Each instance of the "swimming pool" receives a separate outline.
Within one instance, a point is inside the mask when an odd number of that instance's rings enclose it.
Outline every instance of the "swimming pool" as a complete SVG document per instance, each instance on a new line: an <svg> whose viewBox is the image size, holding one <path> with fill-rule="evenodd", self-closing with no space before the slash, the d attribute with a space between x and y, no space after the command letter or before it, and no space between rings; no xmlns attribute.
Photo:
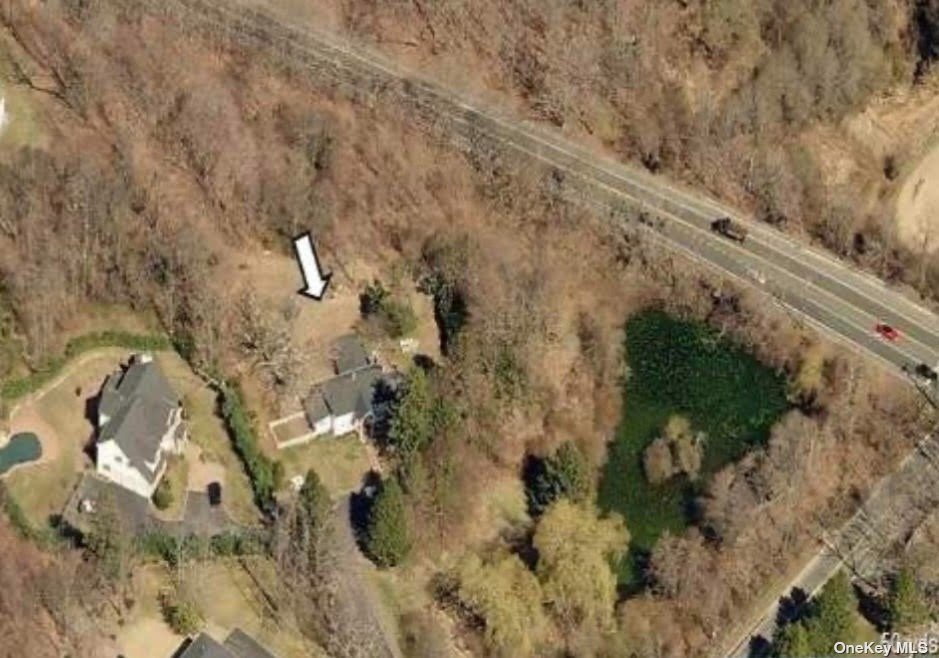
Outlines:
<svg viewBox="0 0 939 658"><path fill-rule="evenodd" d="M41 445L37 436L31 432L22 432L12 436L7 444L0 448L0 476L16 465L37 460L42 455Z"/></svg>

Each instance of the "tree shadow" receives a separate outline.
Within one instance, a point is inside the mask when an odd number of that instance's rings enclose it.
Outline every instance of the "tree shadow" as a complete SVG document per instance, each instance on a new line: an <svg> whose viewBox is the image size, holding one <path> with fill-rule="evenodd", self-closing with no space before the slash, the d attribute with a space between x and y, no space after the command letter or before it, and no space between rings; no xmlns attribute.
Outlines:
<svg viewBox="0 0 939 658"><path fill-rule="evenodd" d="M800 588L796 587L791 590L789 594L780 599L776 617L776 622L777 626L784 626L801 620L805 615L809 598L806 592Z"/></svg>
<svg viewBox="0 0 939 658"><path fill-rule="evenodd" d="M381 484L381 475L372 469L363 478L362 485L359 491L350 494L349 509L349 520L356 542L361 550L365 551L365 544L368 524L375 498Z"/></svg>

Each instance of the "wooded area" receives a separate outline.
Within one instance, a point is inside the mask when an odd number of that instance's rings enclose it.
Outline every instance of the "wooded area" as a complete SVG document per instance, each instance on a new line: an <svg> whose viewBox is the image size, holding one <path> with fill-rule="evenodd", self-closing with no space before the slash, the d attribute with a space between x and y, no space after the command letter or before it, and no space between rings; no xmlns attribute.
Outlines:
<svg viewBox="0 0 939 658"><path fill-rule="evenodd" d="M520 163L483 139L466 158L423 132L400 106L358 103L226 38L185 31L171 13L149 15L136 2L60 2L14 4L3 14L3 51L10 61L12 83L29 88L50 143L4 153L0 167L0 375L27 374L55 356L87 304L116 302L155 315L176 346L199 368L257 383L276 401L303 388L302 350L285 330L295 315L253 299L242 266L259 249L286 255L292 235L310 228L337 271L352 258L405 265L409 277L432 299L444 357L408 372L381 452L385 471L364 529L366 554L383 568L419 583L428 605L402 615L414 655L445 655L450 641L481 655L702 656L772 578L779 577L822 530L840 522L924 429L921 402L824 342L757 293L744 293L631 230L614 233L603 218L567 201L556 173ZM722 2L711 3L500 3L488 13L472 3L348 3L341 15L357 34L392 34L404 24L419 25L422 48L478 58L531 112L570 131L576 124L625 156L747 201L772 223L801 224L838 251L872 262L895 254L877 218L854 217L845 191L819 189L819 164L790 137L802 128L837 118L889 86L928 74L929 48L911 41L934 25L932 5L877 2ZM689 423L731 399L728 381L708 389L703 370L726 367L740 385L767 392L774 414L784 406L780 382L787 380L790 410L770 431L767 442L716 471L696 498L696 527L658 538L648 555L642 589L622 597L611 564L629 548L629 525L596 510L597 479L623 408L623 326L629 316L645 310L710 327L678 338L715 343L686 382L668 376L654 349L630 363L675 401L686 395L689 381L709 396L688 401ZM380 655L377 631L359 617L333 567L352 549L334 535L323 490L309 477L297 500L285 509L266 546L281 580L273 603L295 611L300 630L335 656ZM98 575L80 580L113 603L131 559L121 539L107 535L51 558L14 537L0 536L25 562L0 595L28 591L17 611L38 628L56 622L54 648L94 644L96 630L63 621L59 600L33 600L32 564L80 566ZM525 479L525 512L510 526L488 523L493 485ZM265 502L274 486L273 467L247 443L239 446ZM373 288L375 330L394 334L403 314ZM727 408L718 422L765 430L755 405ZM751 353L768 368L755 376L726 360L724 349ZM236 436L254 420L238 403L224 409ZM187 622L184 587L166 608ZM641 350L656 339L640 328L626 338Z"/></svg>

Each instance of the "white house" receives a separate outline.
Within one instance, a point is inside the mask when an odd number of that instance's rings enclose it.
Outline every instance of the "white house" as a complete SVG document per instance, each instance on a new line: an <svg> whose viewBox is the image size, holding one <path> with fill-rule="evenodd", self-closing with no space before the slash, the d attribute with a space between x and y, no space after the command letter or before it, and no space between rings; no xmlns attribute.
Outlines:
<svg viewBox="0 0 939 658"><path fill-rule="evenodd" d="M96 471L103 477L144 497L151 497L166 470L166 455L182 453L187 436L179 398L158 366L149 355L135 355L127 366L108 377L104 384L98 402L97 416Z"/></svg>

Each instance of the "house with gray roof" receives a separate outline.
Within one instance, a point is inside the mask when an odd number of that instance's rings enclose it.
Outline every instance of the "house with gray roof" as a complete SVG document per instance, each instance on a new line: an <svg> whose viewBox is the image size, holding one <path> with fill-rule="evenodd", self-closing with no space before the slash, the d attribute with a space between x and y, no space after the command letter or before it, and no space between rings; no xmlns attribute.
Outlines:
<svg viewBox="0 0 939 658"><path fill-rule="evenodd" d="M167 455L181 453L187 438L180 399L159 367L149 355L140 354L133 356L129 363L108 377L102 387L97 406L96 470L99 475L141 496L151 497L165 471Z"/></svg>
<svg viewBox="0 0 939 658"><path fill-rule="evenodd" d="M277 657L244 632L236 627L221 644L206 633L201 633L194 638L186 641L181 649L174 654L174 658L275 658Z"/></svg>
<svg viewBox="0 0 939 658"><path fill-rule="evenodd" d="M336 340L331 354L335 369L335 376L314 386L309 394L303 401L303 413L310 431L278 444L280 448L296 445L324 435L338 436L357 431L361 432L366 421L375 415L377 398L376 394L388 381L387 376L379 365L371 359L357 336L347 335Z"/></svg>

